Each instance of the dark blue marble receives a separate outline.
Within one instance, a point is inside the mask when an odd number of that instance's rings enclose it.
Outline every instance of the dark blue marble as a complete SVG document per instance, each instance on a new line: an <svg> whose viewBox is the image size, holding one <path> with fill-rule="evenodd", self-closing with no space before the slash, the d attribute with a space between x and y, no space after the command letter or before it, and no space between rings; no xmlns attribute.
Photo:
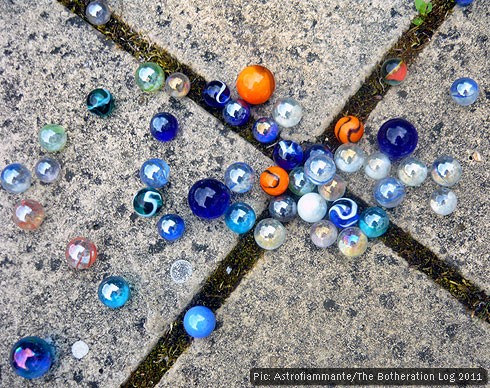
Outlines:
<svg viewBox="0 0 490 388"><path fill-rule="evenodd" d="M382 125L378 132L377 138L380 151L388 156L393 161L399 160L413 153L418 143L418 134L416 128L407 120L400 118L396 118L387 121Z"/></svg>
<svg viewBox="0 0 490 388"><path fill-rule="evenodd" d="M254 137L258 142L266 144L271 143L276 140L279 134L280 129L277 123L271 118L264 118L259 119L254 123L252 131Z"/></svg>
<svg viewBox="0 0 490 388"><path fill-rule="evenodd" d="M160 218L157 224L157 228L159 235L163 238L168 241L173 241L177 240L182 237L185 230L185 224L183 219L179 216L175 214L167 214Z"/></svg>
<svg viewBox="0 0 490 388"><path fill-rule="evenodd" d="M216 324L216 319L214 313L208 308L204 306L194 306L187 311L184 317L183 325L185 330L191 337L196 338L203 338L209 336L215 328Z"/></svg>
<svg viewBox="0 0 490 388"><path fill-rule="evenodd" d="M202 94L205 103L212 108L219 109L223 108L230 99L231 95L230 91L227 85L223 81L215 80L208 83L205 87Z"/></svg>
<svg viewBox="0 0 490 388"><path fill-rule="evenodd" d="M237 100L230 100L225 106L223 110L223 117L226 123L233 126L240 126L245 125L248 121L250 117L250 108L246 101L239 99Z"/></svg>
<svg viewBox="0 0 490 388"><path fill-rule="evenodd" d="M359 218L358 209L358 205L352 199L346 198L341 198L333 202L333 203L328 212L329 219L335 226L341 229L346 228L350 226L354 226L358 222Z"/></svg>
<svg viewBox="0 0 490 388"><path fill-rule="evenodd" d="M89 111L90 112L100 117L105 117L109 115L113 111L114 107L114 99L111 93L107 89L99 88L92 91L88 94L86 103Z"/></svg>
<svg viewBox="0 0 490 388"><path fill-rule="evenodd" d="M273 153L273 158L276 164L287 171L291 170L297 166L300 166L303 162L303 151L300 145L294 141L286 140L282 140L275 145Z"/></svg>
<svg viewBox="0 0 490 388"><path fill-rule="evenodd" d="M40 338L35 336L21 338L12 348L10 355L10 364L15 372L18 375L27 379L32 379L40 377L47 373L53 363L54 357L54 353L52 347L47 342Z"/></svg>
<svg viewBox="0 0 490 388"><path fill-rule="evenodd" d="M466 6L470 5L473 1L474 0L457 0L455 1L457 5L462 6Z"/></svg>
<svg viewBox="0 0 490 388"><path fill-rule="evenodd" d="M169 113L165 112L161 112L153 116L150 123L150 131L154 138L156 138L158 141L165 142L169 141L173 139L177 136L179 125L176 117Z"/></svg>
<svg viewBox="0 0 490 388"><path fill-rule="evenodd" d="M307 148L304 154L304 159L305 161L309 159L310 157L318 154L322 154L327 156L333 159L334 155L333 154L327 146L322 144L313 144Z"/></svg>
<svg viewBox="0 0 490 388"><path fill-rule="evenodd" d="M215 179L204 179L196 182L191 188L188 195L188 202L192 212L197 216L206 219L213 219L222 216L228 208L230 204L230 190L221 182Z"/></svg>

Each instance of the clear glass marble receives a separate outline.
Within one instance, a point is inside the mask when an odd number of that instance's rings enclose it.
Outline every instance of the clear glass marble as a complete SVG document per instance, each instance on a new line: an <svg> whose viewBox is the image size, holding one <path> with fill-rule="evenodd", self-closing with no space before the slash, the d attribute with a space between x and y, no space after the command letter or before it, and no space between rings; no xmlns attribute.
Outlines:
<svg viewBox="0 0 490 388"><path fill-rule="evenodd" d="M310 181L316 185L322 185L330 182L333 178L336 172L336 167L335 163L333 159L323 154L317 154L310 157L305 163L304 168L305 175Z"/></svg>
<svg viewBox="0 0 490 388"><path fill-rule="evenodd" d="M288 128L292 127L298 124L302 118L303 113L301 105L293 98L285 98L278 100L274 106L272 114L274 121L278 123L280 127Z"/></svg>
<svg viewBox="0 0 490 388"><path fill-rule="evenodd" d="M288 222L295 218L297 214L297 206L296 202L292 196L286 195L282 195L272 199L269 205L269 213L271 217L278 220L282 222Z"/></svg>
<svg viewBox="0 0 490 388"><path fill-rule="evenodd" d="M163 69L157 63L151 62L147 62L140 64L136 71L135 76L135 81L138 86L143 92L150 93L156 92L162 88L164 84L165 80L165 75Z"/></svg>
<svg viewBox="0 0 490 388"><path fill-rule="evenodd" d="M448 215L454 212L457 206L457 197L453 191L447 188L443 187L434 191L431 196L430 200L430 204L431 208L436 214L444 216Z"/></svg>
<svg viewBox="0 0 490 388"><path fill-rule="evenodd" d="M40 129L39 135L39 141L42 148L49 152L56 152L61 150L65 147L67 140L67 136L65 130L62 126L54 124L49 124Z"/></svg>
<svg viewBox="0 0 490 388"><path fill-rule="evenodd" d="M185 260L176 260L171 266L170 271L170 275L172 280L176 283L180 284L184 283L189 280L192 275L193 271L192 265L189 261Z"/></svg>
<svg viewBox="0 0 490 388"><path fill-rule="evenodd" d="M460 181L462 174L462 166L458 160L450 156L445 155L436 159L433 164L431 171L431 175L434 181L438 184L442 186L449 187L456 185Z"/></svg>
<svg viewBox="0 0 490 388"><path fill-rule="evenodd" d="M371 155L366 159L364 168L365 174L368 177L375 180L379 180L385 178L390 175L391 167L391 162L388 156L380 152L376 152Z"/></svg>
<svg viewBox="0 0 490 388"><path fill-rule="evenodd" d="M479 93L479 87L476 81L472 79L467 77L463 77L458 79L454 81L450 88L450 93L453 100L459 105L464 106L468 106L472 104L477 100Z"/></svg>
<svg viewBox="0 0 490 388"><path fill-rule="evenodd" d="M397 179L392 177L388 177L383 179L379 181L374 188L374 198L377 203L381 206L387 208L393 208L399 205L404 199L406 194L404 185Z"/></svg>
<svg viewBox="0 0 490 388"><path fill-rule="evenodd" d="M97 257L97 250L95 244L89 240L82 237L78 237L71 240L67 246L65 254L67 262L69 266L75 269L87 269L92 266L95 262Z"/></svg>
<svg viewBox="0 0 490 388"><path fill-rule="evenodd" d="M326 220L322 220L315 223L311 226L310 232L310 236L312 241L314 245L320 248L326 248L332 245L336 242L338 236L338 232L336 226L330 221Z"/></svg>
<svg viewBox="0 0 490 388"><path fill-rule="evenodd" d="M60 177L61 167L59 162L55 159L49 157L45 157L38 161L35 167L35 174L40 181L44 183L52 183L56 181Z"/></svg>
<svg viewBox="0 0 490 388"><path fill-rule="evenodd" d="M6 166L2 171L0 180L3 188L7 191L14 194L18 194L26 191L31 185L31 174L29 170L23 165L18 163L14 163Z"/></svg>
<svg viewBox="0 0 490 388"><path fill-rule="evenodd" d="M340 171L348 173L352 173L358 171L364 164L366 157L365 153L360 147L355 144L351 143L347 143L338 147L334 155L334 160L337 167Z"/></svg>
<svg viewBox="0 0 490 388"><path fill-rule="evenodd" d="M167 94L172 97L179 99L185 97L189 93L191 86L190 80L187 75L179 72L175 72L168 76L166 80L164 89Z"/></svg>
<svg viewBox="0 0 490 388"><path fill-rule="evenodd" d="M255 180L255 175L254 171L251 166L246 163L240 162L236 162L231 165L226 169L224 178L226 186L232 191L240 194L245 193L251 190L254 184Z"/></svg>
<svg viewBox="0 0 490 388"><path fill-rule="evenodd" d="M301 197L298 202L297 206L298 210L298 215L306 222L310 223L314 223L319 221L324 218L327 212L327 204L325 200L317 193L308 193Z"/></svg>
<svg viewBox="0 0 490 388"><path fill-rule="evenodd" d="M24 230L34 230L39 228L45 218L45 214L43 206L38 202L33 200L25 199L27 200L22 200L15 205L12 218L15 224L20 228Z"/></svg>
<svg viewBox="0 0 490 388"><path fill-rule="evenodd" d="M286 238L286 229L281 222L272 218L267 218L260 221L256 226L254 232L254 238L258 246L266 250L274 250L278 248L285 242Z"/></svg>
<svg viewBox="0 0 490 388"><path fill-rule="evenodd" d="M339 175L335 174L332 180L326 184L318 186L318 193L327 201L332 202L344 196L346 189L346 183L344 179Z"/></svg>
<svg viewBox="0 0 490 388"><path fill-rule="evenodd" d="M413 157L408 157L401 161L399 165L397 170L397 174L399 179L404 185L414 187L420 186L425 180L427 176L428 172L427 167L424 162L420 160Z"/></svg>
<svg viewBox="0 0 490 388"><path fill-rule="evenodd" d="M86 8L85 15L88 21L92 24L97 26L106 24L110 20L111 12L105 0L96 0L89 3Z"/></svg>
<svg viewBox="0 0 490 388"><path fill-rule="evenodd" d="M170 168L166 162L162 159L154 158L155 159L150 159L144 162L140 170L140 178L143 184L148 187L157 189L161 188L167 184L169 180Z"/></svg>
<svg viewBox="0 0 490 388"><path fill-rule="evenodd" d="M312 192L316 186L310 181L306 177L303 166L295 167L289 174L289 185L288 187L291 192L296 195L299 196Z"/></svg>
<svg viewBox="0 0 490 388"><path fill-rule="evenodd" d="M361 255L367 250L368 244L368 239L366 235L362 232L360 228L356 227L348 227L340 232L337 243L339 250L343 255L350 258L357 257Z"/></svg>

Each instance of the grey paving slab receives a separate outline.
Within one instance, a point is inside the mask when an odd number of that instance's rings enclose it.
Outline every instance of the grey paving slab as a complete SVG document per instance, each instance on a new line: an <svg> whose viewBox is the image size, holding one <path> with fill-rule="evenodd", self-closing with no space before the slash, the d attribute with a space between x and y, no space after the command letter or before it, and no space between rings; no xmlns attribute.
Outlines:
<svg viewBox="0 0 490 388"><path fill-rule="evenodd" d="M368 1L323 1L287 2L278 0L258 1L237 1L225 2L221 0L183 2L175 0L160 2L110 0L112 7L126 22L177 57L181 61L190 65L207 79L221 79L230 85L233 94L236 98L235 82L238 74L245 66L252 64L263 64L272 70L276 77L277 89L270 103L253 109L255 116L270 116L273 102L282 97L295 97L304 107L303 121L295 128L283 131L282 137L304 141L320 135L327 125L345 104L349 96L353 95L384 54L408 27L416 12L412 1L396 0L387 3L381 0Z"/></svg>
<svg viewBox="0 0 490 388"><path fill-rule="evenodd" d="M43 153L37 141L37 131L47 123L59 123L67 129L68 141L66 149L56 155L63 167L61 181L49 186L34 180L33 186L23 195L12 195L0 190L0 219L3 226L0 232L0 323L0 387L32 386L15 375L8 364L10 348L21 336L33 335L52 339L58 352L56 364L46 377L31 385L68 387L79 384L94 387L116 386L123 382L146 354L167 326L188 302L202 281L236 243L237 238L225 228L224 221L202 222L192 215L187 205L187 191L196 180L207 177L222 178L225 169L230 163L241 160L249 163L259 171L271 162L239 137L226 130L214 119L189 100L177 101L168 99L164 93L148 96L141 94L134 83L133 75L137 62L55 1L44 0L39 2L1 2L0 75L0 134L3 140L0 149L1 168L10 162L22 162L31 169ZM162 157L171 167L171 182L164 191L166 202L163 212L177 212L186 220L187 230L182 240L172 245L159 238L156 229L157 218L145 219L134 216L131 197L143 186L137 177L141 163L151 157ZM124 275L133 287L133 296L127 307L114 311L103 307L96 297L99 281L111 274ZM78 234L93 239L99 250L99 259L93 268L84 272L71 271L63 260L66 243ZM47 217L39 231L28 233L17 228L10 219L13 205L22 198L36 199L45 206ZM150 117L158 111L170 111L180 120L181 131L176 140L164 145L151 138L148 128ZM100 86L107 87L115 96L117 106L111 117L104 119L91 115L85 108L85 98L89 91ZM170 264L177 259L188 259L195 269L191 280L182 286L172 283L169 274ZM257 188L243 197L259 214L265 206L265 196ZM71 344L81 339L89 345L91 351L81 361L71 356Z"/></svg>
<svg viewBox="0 0 490 388"><path fill-rule="evenodd" d="M254 367L489 367L490 326L476 319L472 319L458 302L424 275L410 267L379 242L372 242L364 255L355 259L342 258L334 247L322 251L309 242L309 225L298 220L289 224L287 243L276 251L268 252L217 313L218 329L206 339L196 340L161 381L159 387L250 387L249 370Z"/></svg>
<svg viewBox="0 0 490 388"><path fill-rule="evenodd" d="M419 133L419 143L414 155L431 165L436 158L445 154L453 155L461 162L463 169L462 181L452 189L458 197L458 207L451 216L441 217L432 212L429 205L430 194L438 187L430 178L419 188L408 188L406 201L389 214L399 226L408 231L419 241L430 248L443 259L459 268L464 275L478 283L488 291L490 287L490 251L486 238L488 229L490 206L488 195L490 180L490 145L488 113L490 109L490 44L488 40L488 17L490 13L490 2L476 2L467 10L458 7L433 38L431 43L411 68L406 82L390 90L385 98L371 115L366 125L366 137L360 144L369 153L377 148L376 137L379 128L385 120L396 117L404 117L415 125ZM480 96L476 103L468 107L462 107L453 102L449 94L449 88L455 79L467 76L473 78L479 83L481 89ZM372 195L373 181L368 181L360 172L350 177L349 187L368 202L374 204ZM480 161L474 158L475 151L481 155ZM396 165L392 170L392 174L396 174Z"/></svg>

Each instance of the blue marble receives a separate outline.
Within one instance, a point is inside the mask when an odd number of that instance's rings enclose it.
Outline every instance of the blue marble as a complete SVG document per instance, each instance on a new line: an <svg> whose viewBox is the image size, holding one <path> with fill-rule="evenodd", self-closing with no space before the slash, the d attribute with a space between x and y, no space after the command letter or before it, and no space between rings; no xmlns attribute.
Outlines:
<svg viewBox="0 0 490 388"><path fill-rule="evenodd" d="M151 188L160 188L164 186L168 183L170 171L170 168L166 162L162 159L154 158L155 159L150 159L144 162L140 170L140 178L143 184Z"/></svg>
<svg viewBox="0 0 490 388"><path fill-rule="evenodd" d="M208 83L205 87L202 94L203 99L206 104L212 108L219 109L223 108L230 99L231 97L230 89L228 87L223 81L215 80Z"/></svg>
<svg viewBox="0 0 490 388"><path fill-rule="evenodd" d="M185 230L185 224L183 219L179 216L175 214L168 214L161 217L157 224L157 231L161 237L168 241L173 241L177 240L181 238Z"/></svg>
<svg viewBox="0 0 490 388"><path fill-rule="evenodd" d="M307 148L304 154L304 160L308 160L310 157L315 155L322 154L333 159L334 156L330 149L325 145L323 144L313 144Z"/></svg>
<svg viewBox="0 0 490 388"><path fill-rule="evenodd" d="M143 217L150 217L154 216L162 209L163 205L163 198L161 194L157 190L150 188L144 188L137 192L133 199L133 205L135 212L139 215Z"/></svg>
<svg viewBox="0 0 490 388"><path fill-rule="evenodd" d="M37 163L34 170L37 177L41 182L46 183L51 183L55 181L59 178L61 170L60 163L55 159L49 157L45 157L40 160Z"/></svg>
<svg viewBox="0 0 490 388"><path fill-rule="evenodd" d="M179 125L176 117L169 113L165 112L161 112L154 115L150 122L150 131L154 138L162 142L167 142L173 140L177 135L179 129Z"/></svg>
<svg viewBox="0 0 490 388"><path fill-rule="evenodd" d="M278 220L282 222L288 222L292 220L296 217L297 213L297 206L296 202L292 196L286 195L280 195L282 196L275 197L270 201L268 209L271 217Z"/></svg>
<svg viewBox="0 0 490 388"><path fill-rule="evenodd" d="M399 205L404 199L406 194L404 185L397 179L392 177L388 177L378 181L375 187L373 192L375 201L381 206L388 208L393 208Z"/></svg>
<svg viewBox="0 0 490 388"><path fill-rule="evenodd" d="M273 158L276 164L280 167L287 171L289 171L302 164L304 159L303 158L303 151L300 145L294 141L288 140L282 140L275 145L273 153Z"/></svg>
<svg viewBox="0 0 490 388"><path fill-rule="evenodd" d="M474 103L477 99L479 95L479 87L476 81L472 79L467 77L463 77L458 79L454 81L450 88L450 93L453 100L459 105L464 106L468 106Z"/></svg>
<svg viewBox="0 0 490 388"><path fill-rule="evenodd" d="M400 118L397 118L386 121L380 128L377 135L378 146L381 152L385 154L393 161L399 160L413 153L418 143L418 134L416 128L407 120Z"/></svg>
<svg viewBox="0 0 490 388"><path fill-rule="evenodd" d="M123 278L119 276L110 276L102 281L99 286L98 291L98 296L100 301L105 305L110 308L114 309L119 308L126 304L131 294L130 287L127 281Z"/></svg>
<svg viewBox="0 0 490 388"><path fill-rule="evenodd" d="M232 191L240 194L245 193L251 190L254 184L255 180L255 175L254 171L251 166L245 163L241 162L236 162L229 166L225 172L224 178L224 182L227 187Z"/></svg>
<svg viewBox="0 0 490 388"><path fill-rule="evenodd" d="M472 4L473 0L455 0L456 4L460 6L467 6L471 4Z"/></svg>
<svg viewBox="0 0 490 388"><path fill-rule="evenodd" d="M358 205L352 199L346 198L340 198L334 202L328 212L329 218L332 223L337 227L342 229L354 225L358 222L359 218L358 209Z"/></svg>
<svg viewBox="0 0 490 388"><path fill-rule="evenodd" d="M267 118L263 117L264 118L260 118L254 123L252 131L254 138L259 142L265 144L272 143L277 139L279 135L280 129L277 123L271 118Z"/></svg>
<svg viewBox="0 0 490 388"><path fill-rule="evenodd" d="M114 99L111 93L106 89L102 88L98 88L93 90L88 94L86 102L89 112L100 117L105 117L111 114L114 108Z"/></svg>
<svg viewBox="0 0 490 388"><path fill-rule="evenodd" d="M15 194L21 193L27 190L31 185L31 174L29 170L23 165L18 163L14 163L6 166L3 170L1 174L1 184L4 189L9 192Z"/></svg>
<svg viewBox="0 0 490 388"><path fill-rule="evenodd" d="M305 176L313 183L316 185L322 185L326 184L331 181L334 177L336 173L336 165L332 158L324 154L315 154L306 160L304 167Z"/></svg>
<svg viewBox="0 0 490 388"><path fill-rule="evenodd" d="M204 306L194 306L187 311L184 317L183 323L185 331L187 332L187 334L194 338L204 338L210 335L215 328L216 324L216 319L214 313L208 308Z"/></svg>
<svg viewBox="0 0 490 388"><path fill-rule="evenodd" d="M359 226L366 236L370 238L375 238L385 234L388 229L389 225L389 216L382 208L378 207L369 207L361 213L359 221Z"/></svg>
<svg viewBox="0 0 490 388"><path fill-rule="evenodd" d="M238 234L242 234L246 233L251 230L255 223L256 219L256 214L252 207L247 204L242 202L238 202L231 205L226 211L224 217L225 223L229 229L233 232Z"/></svg>
<svg viewBox="0 0 490 388"><path fill-rule="evenodd" d="M299 166L294 168L289 174L289 184L288 188L294 195L301 196L314 191L316 186L308 179L306 177L303 166Z"/></svg>
<svg viewBox="0 0 490 388"><path fill-rule="evenodd" d="M222 113L224 119L227 124L234 126L240 126L245 125L248 121L250 117L250 108L246 101L239 99L237 100L230 100L225 106Z"/></svg>
<svg viewBox="0 0 490 388"><path fill-rule="evenodd" d="M461 179L463 173L461 164L458 160L451 156L444 155L437 158L433 163L431 170L431 175L434 181L439 185L449 187L453 186L458 183Z"/></svg>
<svg viewBox="0 0 490 388"><path fill-rule="evenodd" d="M24 378L29 379L39 378L48 372L54 360L54 352L52 347L44 340L35 336L28 337L25 337L15 343L11 350L10 357L10 364L16 374Z"/></svg>
<svg viewBox="0 0 490 388"><path fill-rule="evenodd" d="M214 219L223 215L229 207L231 194L227 186L215 179L210 178L197 181L190 189L188 195L188 201L191 211L197 216L206 219Z"/></svg>

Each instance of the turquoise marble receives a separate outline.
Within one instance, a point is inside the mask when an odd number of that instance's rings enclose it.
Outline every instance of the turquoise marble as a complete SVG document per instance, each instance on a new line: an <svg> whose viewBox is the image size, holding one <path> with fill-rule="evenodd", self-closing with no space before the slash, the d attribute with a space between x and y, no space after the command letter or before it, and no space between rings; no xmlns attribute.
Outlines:
<svg viewBox="0 0 490 388"><path fill-rule="evenodd" d="M89 112L100 117L105 117L110 115L114 108L114 99L111 93L106 89L102 88L98 88L91 91L87 97L86 103L88 108Z"/></svg>
<svg viewBox="0 0 490 388"><path fill-rule="evenodd" d="M369 207L361 213L359 221L359 226L366 236L370 238L375 238L385 234L388 229L389 225L389 216L382 208L378 207Z"/></svg>
<svg viewBox="0 0 490 388"><path fill-rule="evenodd" d="M154 216L162 209L163 205L163 198L161 194L157 190L150 188L145 188L138 191L135 196L133 200L133 205L135 212L139 215L143 217L150 217Z"/></svg>

